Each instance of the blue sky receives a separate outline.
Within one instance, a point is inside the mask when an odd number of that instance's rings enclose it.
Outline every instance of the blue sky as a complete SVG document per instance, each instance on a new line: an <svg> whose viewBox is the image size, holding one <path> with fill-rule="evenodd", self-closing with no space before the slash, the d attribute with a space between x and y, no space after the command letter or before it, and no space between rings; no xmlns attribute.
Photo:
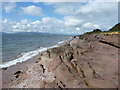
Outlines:
<svg viewBox="0 0 120 90"><path fill-rule="evenodd" d="M25 18L29 20L29 21L33 21L38 20L46 16L47 17L51 17L62 18L62 16L53 12L53 7L52 7L45 5L43 4L45 3L40 3L26 2L17 2L16 5L17 7L13 10L15 11L11 11L11 13L6 13L4 9L4 4L7 4L5 3L4 2L3 7L2 10L3 8L3 12L2 15L3 13L3 18L7 18L12 20L15 21L20 21L21 19L25 19ZM21 14L22 10L21 12L21 7L23 7L32 6L33 5L37 7L41 7L44 11L43 10L44 15L42 16L36 16L24 14ZM16 16L17 14L17 18ZM34 14L34 11L33 12Z"/></svg>
<svg viewBox="0 0 120 90"><path fill-rule="evenodd" d="M92 2L66 2L61 3L57 2L33 2L6 2L2 3L2 31L5 32L11 33L12 32L42 32L53 33L72 34L81 34L85 32L93 30L98 28L103 30L107 30L113 26L118 23L118 6L117 2L96 2L95 0Z"/></svg>

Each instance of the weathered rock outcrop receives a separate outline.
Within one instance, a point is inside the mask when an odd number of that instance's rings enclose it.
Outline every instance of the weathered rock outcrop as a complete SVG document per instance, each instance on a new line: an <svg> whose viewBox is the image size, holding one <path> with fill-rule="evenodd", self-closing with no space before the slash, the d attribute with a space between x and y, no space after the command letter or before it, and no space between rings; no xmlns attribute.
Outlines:
<svg viewBox="0 0 120 90"><path fill-rule="evenodd" d="M117 35L107 35L109 36L101 35L84 35L80 36L77 36L72 40L68 43L62 46L48 50L48 51L43 53L43 56L47 56L48 59L54 59L44 64L43 64L46 70L48 70L54 74L55 79L52 81L48 83L47 82L45 87L49 87L53 88L57 86L57 87L62 88L100 88L98 87L105 88L117 88L118 86L118 82L117 84L118 78L117 79L118 67L118 58L116 57L118 53L117 51L118 51L119 46L117 40ZM113 71L110 71L111 67L114 68ZM110 42L112 43L110 45L109 41ZM108 42L109 43L103 43L106 42ZM111 39L115 38L114 39L114 40ZM117 64L116 65L116 66L113 65ZM103 41L101 40L104 40L104 42ZM112 55L114 56L109 56Z"/></svg>
<svg viewBox="0 0 120 90"><path fill-rule="evenodd" d="M66 43L66 44L59 47L48 50L39 55L38 55L36 59L35 57L36 63L28 67L26 67L25 71L18 78L11 87L18 88L32 88L30 87L39 88L118 88L118 50L120 45L118 42L118 35L94 35L96 34L89 35L84 34L86 35L76 36L70 41Z"/></svg>

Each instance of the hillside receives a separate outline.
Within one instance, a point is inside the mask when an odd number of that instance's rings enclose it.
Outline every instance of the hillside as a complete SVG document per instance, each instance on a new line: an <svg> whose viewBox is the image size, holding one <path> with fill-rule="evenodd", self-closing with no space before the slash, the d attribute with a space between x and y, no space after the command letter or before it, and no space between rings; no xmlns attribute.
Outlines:
<svg viewBox="0 0 120 90"><path fill-rule="evenodd" d="M117 34L120 32L120 23L117 24L113 27L107 31L103 31L99 29L96 29L90 32L86 32L85 34L102 34L100 33L105 34ZM114 33L115 32L116 32L118 33ZM113 32L113 33L110 33L112 32Z"/></svg>
<svg viewBox="0 0 120 90"><path fill-rule="evenodd" d="M112 28L109 30L107 31L110 32L120 32L120 23L117 24Z"/></svg>

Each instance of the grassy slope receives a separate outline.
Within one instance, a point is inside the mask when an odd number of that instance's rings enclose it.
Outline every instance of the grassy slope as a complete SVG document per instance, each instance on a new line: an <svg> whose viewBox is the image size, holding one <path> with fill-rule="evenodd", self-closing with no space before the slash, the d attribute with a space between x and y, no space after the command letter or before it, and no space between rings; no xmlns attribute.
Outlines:
<svg viewBox="0 0 120 90"><path fill-rule="evenodd" d="M84 34L120 34L120 23L119 23L114 26L114 27L107 31L101 31L100 29L96 29L91 32L87 32Z"/></svg>

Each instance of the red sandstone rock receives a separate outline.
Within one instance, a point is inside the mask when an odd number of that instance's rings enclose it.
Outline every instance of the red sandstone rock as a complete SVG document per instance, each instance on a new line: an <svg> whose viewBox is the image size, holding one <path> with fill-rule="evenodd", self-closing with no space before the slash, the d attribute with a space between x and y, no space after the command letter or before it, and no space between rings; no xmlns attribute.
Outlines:
<svg viewBox="0 0 120 90"><path fill-rule="evenodd" d="M101 35L81 35L83 36L78 36L71 41L65 45L61 46L57 48L54 48L45 52L39 57L37 57L41 59L35 59L39 62L38 63L32 64L30 68L30 66L26 67L29 69L25 69L26 71L22 70L25 72L28 71L33 73L22 73L23 77L19 77L17 80L12 82L14 85L12 85L10 86L18 87L22 86L29 87L32 87L27 84L30 83L33 87L38 86L36 87L47 88L118 88L118 53L119 45L117 40L117 35L107 35L109 36ZM43 68L44 72L42 74L41 72ZM14 84L16 81L18 83L16 84L15 84ZM19 83L17 81L18 80L20 80ZM25 79L26 80L21 80L21 79ZM39 66L42 65L42 67ZM31 83L34 82L34 84ZM105 42L100 42L103 41ZM36 83L39 82L38 84Z"/></svg>

